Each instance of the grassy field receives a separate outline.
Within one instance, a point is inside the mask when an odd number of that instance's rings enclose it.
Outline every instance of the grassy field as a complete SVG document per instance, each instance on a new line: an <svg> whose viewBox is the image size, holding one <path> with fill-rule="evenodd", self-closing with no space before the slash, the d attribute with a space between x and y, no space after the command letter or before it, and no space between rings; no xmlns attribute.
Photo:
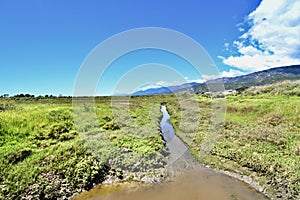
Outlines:
<svg viewBox="0 0 300 200"><path fill-rule="evenodd" d="M212 98L200 96L194 101L198 101L201 112L192 114L198 119L199 127L193 127L192 130L185 128L193 125L188 122L181 124L181 117L178 111L181 109L179 105L173 102L168 103L168 108L172 117L171 121L175 127L177 134L188 144L193 155L197 158L200 163L207 165L211 167L249 176L262 185L265 189L265 193L269 194L273 197L283 199L300 199L300 109L300 84L285 83L269 86L250 88L243 93L235 96L227 96L226 101L226 113L225 124L212 151L204 155L198 153L201 151L201 144L205 138L209 130L212 111L211 106Z"/></svg>
<svg viewBox="0 0 300 200"><path fill-rule="evenodd" d="M94 184L101 183L107 175L117 176L121 179L126 179L123 174L124 170L139 170L149 172L149 167L164 168L163 152L164 142L161 137L159 129L159 122L160 114L159 105L153 108L152 102L145 101L141 98L132 101L128 109L131 117L131 121L126 120L124 115L118 115L118 123L113 115L110 98L97 98L95 107L98 121L94 127L86 127L88 132L84 132L84 136L92 135L86 138L93 138L93 134L101 133L106 136L106 140L94 140L95 144L101 144L103 149L98 149L100 153L90 153L93 149L89 149L86 143L83 143L79 133L74 124L71 98L34 99L28 98L10 99L6 98L0 99L0 199L13 199L30 198L51 199L68 197L85 189L90 189ZM123 110L125 105L116 105L115 112ZM157 111L152 113L151 120L148 114L150 108ZM141 163L136 164L137 157ZM125 153L121 150L127 149Z"/></svg>
<svg viewBox="0 0 300 200"><path fill-rule="evenodd" d="M129 105L121 98L115 99L117 103L111 104L111 97L95 98L95 107L91 108L84 104L77 108L82 115L83 124L74 123L74 115L71 98L0 98L0 199L42 198L47 199L63 198L88 189L112 176L125 180L140 180L147 174L162 176L162 170L166 165L164 143L160 133L159 121L161 116L160 109L160 104L166 104L177 134L188 144L192 153L199 162L211 167L250 176L264 187L266 193L280 199L299 199L300 185L300 87L298 83L283 83L278 85L250 88L241 94L226 97L226 117L212 151L207 154L199 154L210 127L212 114L212 97L207 95L199 95L191 97L187 95L171 96L131 97ZM96 121L90 123L83 113L96 112ZM197 103L199 110L192 107Z"/></svg>

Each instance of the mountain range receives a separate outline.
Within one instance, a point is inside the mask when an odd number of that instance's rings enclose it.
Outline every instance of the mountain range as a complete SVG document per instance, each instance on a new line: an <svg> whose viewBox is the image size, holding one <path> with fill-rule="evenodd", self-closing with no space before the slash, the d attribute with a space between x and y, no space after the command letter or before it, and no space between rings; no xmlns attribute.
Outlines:
<svg viewBox="0 0 300 200"><path fill-rule="evenodd" d="M191 83L187 83L179 85L172 86L166 87L152 88L144 90L141 90L133 93L132 95L135 96L147 95L164 94L169 94L180 91L185 90L186 90L193 87L198 85L200 83L192 82Z"/></svg>
<svg viewBox="0 0 300 200"><path fill-rule="evenodd" d="M226 90L233 90L245 87L258 86L270 84L286 80L300 80L300 65L295 65L291 66L278 67L256 72L245 75L234 77L225 77L209 80L203 83L198 83L194 82L190 83L186 83L181 85L171 86L167 87L153 88L138 91L132 94L133 96L150 95L168 94L172 93L185 91L190 90L196 93L202 93L208 91L207 84L210 84L223 82Z"/></svg>

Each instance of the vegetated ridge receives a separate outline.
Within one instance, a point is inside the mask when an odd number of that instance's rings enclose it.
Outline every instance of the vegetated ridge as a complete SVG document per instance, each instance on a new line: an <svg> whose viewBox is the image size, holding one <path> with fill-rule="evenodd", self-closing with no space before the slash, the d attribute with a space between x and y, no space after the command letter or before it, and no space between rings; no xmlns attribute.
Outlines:
<svg viewBox="0 0 300 200"><path fill-rule="evenodd" d="M207 86L208 84L221 83L223 82L226 90L233 90L245 87L257 86L261 86L275 83L280 82L286 80L300 80L300 65L295 65L291 66L288 66L273 68L240 76L234 77L224 77L207 81L203 83L197 83L193 82L175 86L155 88L152 88L145 90L138 91L132 94L135 96L145 95L149 95L168 94L174 92L180 92L190 90L196 93L203 93L209 91Z"/></svg>

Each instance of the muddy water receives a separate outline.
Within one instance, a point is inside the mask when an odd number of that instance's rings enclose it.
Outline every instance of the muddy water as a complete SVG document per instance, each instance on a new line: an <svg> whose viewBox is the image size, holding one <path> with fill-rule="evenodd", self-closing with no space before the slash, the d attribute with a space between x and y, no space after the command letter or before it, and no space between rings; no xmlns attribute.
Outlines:
<svg viewBox="0 0 300 200"><path fill-rule="evenodd" d="M216 174L212 172L208 172L202 169L198 168L181 175L175 177L172 182L159 184L150 186L135 182L127 182L114 185L103 185L95 188L88 192L82 194L80 198L76 198L76 200L82 199L101 200L238 200L265 200L267 198L248 187L247 185L239 181L221 174Z"/></svg>
<svg viewBox="0 0 300 200"><path fill-rule="evenodd" d="M168 122L170 117L167 112L166 107L162 106L163 119L162 119L161 124L162 132L168 148L170 152L169 165L170 174L174 174L174 179L169 182L153 185L149 185L136 182L127 182L110 185L101 185L76 197L75 200L89 199L94 200L183 200L221 200L264 200L269 199L259 193L246 184L238 180L228 176L203 167L198 164L187 150L187 148L181 140L176 136L172 125Z"/></svg>

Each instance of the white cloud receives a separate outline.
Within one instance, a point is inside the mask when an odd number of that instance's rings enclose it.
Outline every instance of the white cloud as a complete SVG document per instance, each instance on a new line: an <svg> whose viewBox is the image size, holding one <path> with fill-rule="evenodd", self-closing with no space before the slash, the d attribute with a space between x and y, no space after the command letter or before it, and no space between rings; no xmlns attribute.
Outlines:
<svg viewBox="0 0 300 200"><path fill-rule="evenodd" d="M228 43L224 43L224 46L226 50L230 50L229 49L230 44Z"/></svg>
<svg viewBox="0 0 300 200"><path fill-rule="evenodd" d="M146 90L152 88L168 87L169 86L178 85L181 83L177 81L169 82L163 81L159 81L155 83L149 83L141 86L136 89L135 91Z"/></svg>
<svg viewBox="0 0 300 200"><path fill-rule="evenodd" d="M247 16L247 21L250 25L249 30L240 36L238 40L233 42L233 46L237 49L239 55L235 56L230 56L221 60L226 64L250 72L269 68L289 65L300 64L300 0L292 0L288 1L284 0L263 0L256 10L251 13Z"/></svg>
<svg viewBox="0 0 300 200"><path fill-rule="evenodd" d="M240 27L237 29L241 32L245 31L245 29L241 27Z"/></svg>
<svg viewBox="0 0 300 200"><path fill-rule="evenodd" d="M287 56L283 57L281 57L277 55L251 55L253 56L248 55L245 55L241 56L231 56L222 61L229 66L234 66L240 69L250 72L268 69L268 68L284 66L295 65L300 63L300 59L294 59Z"/></svg>
<svg viewBox="0 0 300 200"><path fill-rule="evenodd" d="M223 77L233 77L238 76L246 74L245 73L238 70L231 69L228 71L223 71L218 75L202 75L202 77L206 80L210 80Z"/></svg>
<svg viewBox="0 0 300 200"><path fill-rule="evenodd" d="M197 82L195 83L202 83L206 81L207 80L201 79L189 79L188 78L187 83Z"/></svg>
<svg viewBox="0 0 300 200"><path fill-rule="evenodd" d="M240 32L244 32L245 30L244 26L243 28L244 24L242 23L237 24L236 26Z"/></svg>
<svg viewBox="0 0 300 200"><path fill-rule="evenodd" d="M240 72L242 71L230 69L227 73L227 71L223 71L221 75L221 77L233 77L243 75L246 73Z"/></svg>

